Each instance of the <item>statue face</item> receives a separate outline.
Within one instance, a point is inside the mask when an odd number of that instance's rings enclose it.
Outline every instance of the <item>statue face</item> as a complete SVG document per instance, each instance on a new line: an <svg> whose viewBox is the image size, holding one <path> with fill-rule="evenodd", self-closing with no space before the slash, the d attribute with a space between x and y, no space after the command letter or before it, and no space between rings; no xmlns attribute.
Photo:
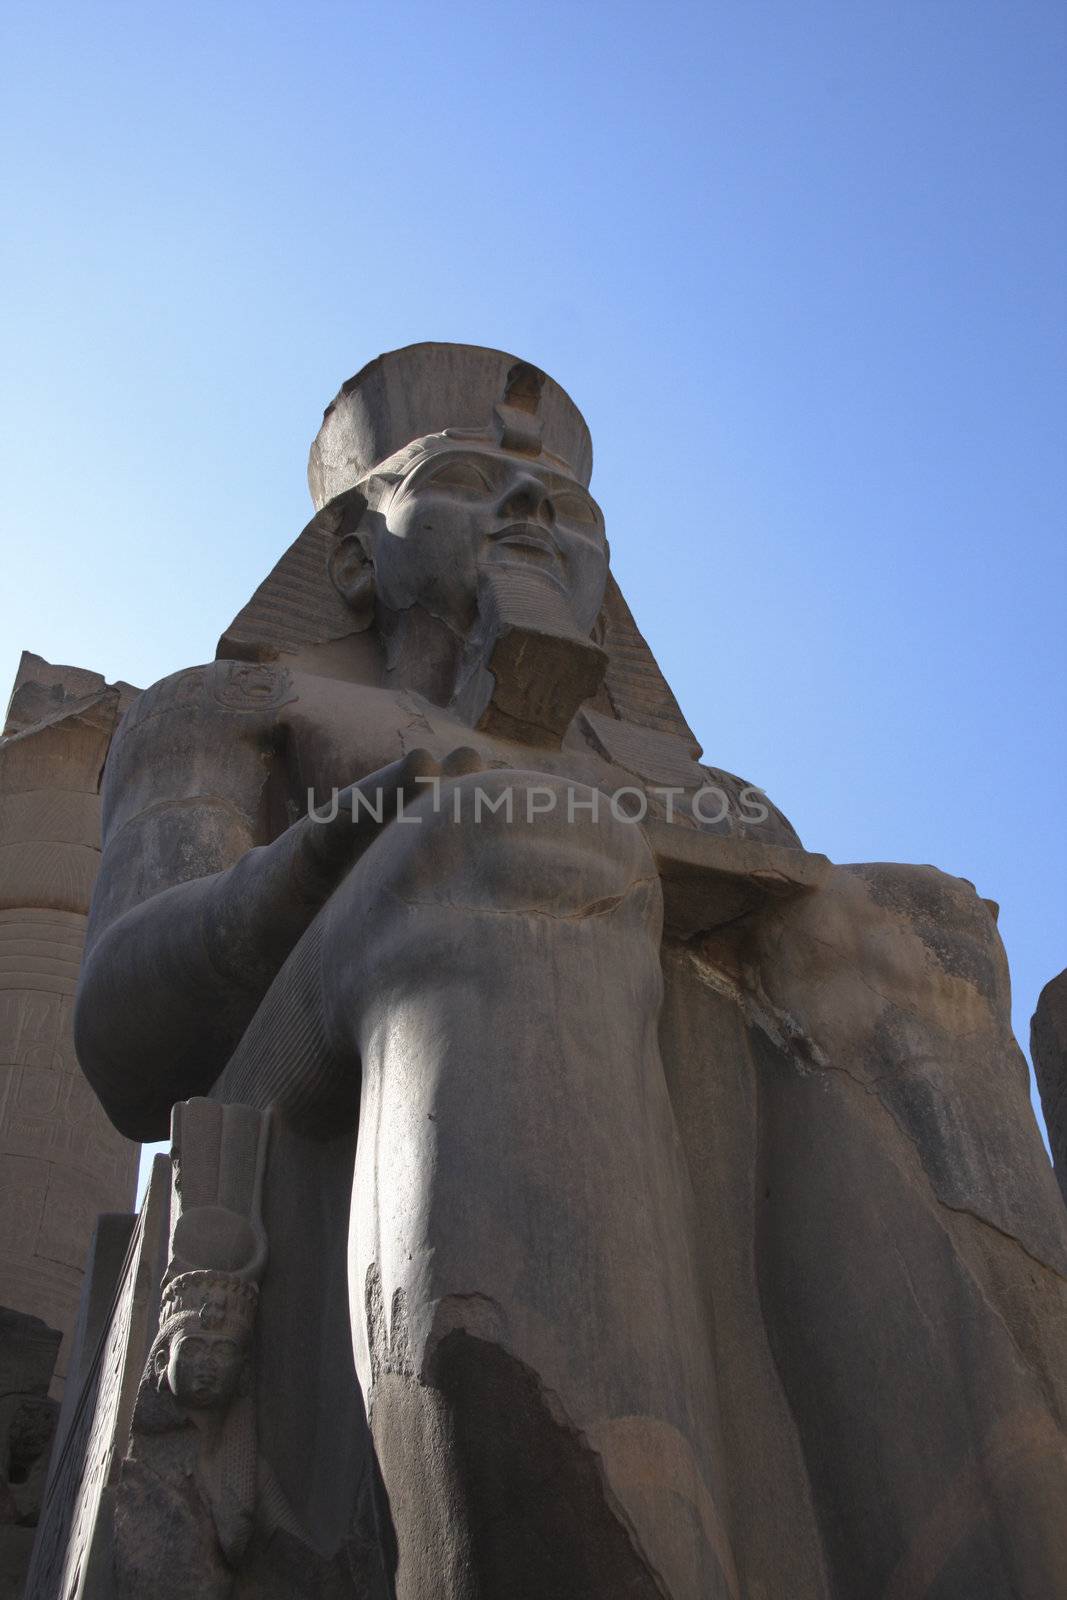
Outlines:
<svg viewBox="0 0 1067 1600"><path fill-rule="evenodd" d="M171 1391L178 1400L189 1407L203 1408L225 1404L232 1398L236 1390L244 1359L243 1350L237 1341L224 1333L198 1332L185 1335L180 1334L171 1341L167 1371L167 1378Z"/></svg>
<svg viewBox="0 0 1067 1600"><path fill-rule="evenodd" d="M387 500L374 537L373 555L378 598L390 610L399 611L416 602L463 633L474 621L479 572L491 564L526 564L540 569L567 597L578 628L587 633L599 613L607 574L608 550L602 513L593 498L575 481L534 460L526 461L499 452L463 447L441 451L418 463Z"/></svg>

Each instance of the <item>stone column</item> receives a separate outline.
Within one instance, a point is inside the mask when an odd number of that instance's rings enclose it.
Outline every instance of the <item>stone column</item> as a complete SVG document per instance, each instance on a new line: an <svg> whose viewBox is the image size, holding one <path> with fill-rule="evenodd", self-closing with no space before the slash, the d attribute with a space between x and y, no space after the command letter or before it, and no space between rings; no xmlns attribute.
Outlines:
<svg viewBox="0 0 1067 1600"><path fill-rule="evenodd" d="M113 1129L77 1065L72 1041L71 1016L90 897L100 858L100 782L109 744L123 710L137 692L127 684L107 685L99 674L55 665L23 653L0 746L0 1305L40 1318L64 1335L52 1391L61 1394L87 1253L98 1213L130 1210L134 1202L139 1149Z"/></svg>

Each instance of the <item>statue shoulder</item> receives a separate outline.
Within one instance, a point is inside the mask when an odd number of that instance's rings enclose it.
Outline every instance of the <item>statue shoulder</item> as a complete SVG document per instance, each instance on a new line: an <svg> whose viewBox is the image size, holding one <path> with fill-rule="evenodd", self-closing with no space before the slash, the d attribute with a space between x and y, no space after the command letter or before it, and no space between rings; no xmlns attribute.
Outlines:
<svg viewBox="0 0 1067 1600"><path fill-rule="evenodd" d="M733 830L745 837L750 837L765 843L799 849L803 848L802 841L787 817L774 805L761 787L723 769L717 769L703 762L702 767L710 789L720 791L726 797Z"/></svg>
<svg viewBox="0 0 1067 1600"><path fill-rule="evenodd" d="M288 671L273 665L218 661L173 673L140 694L126 712L108 754L104 777L104 831L106 839L132 818L162 806L229 805L247 820L255 817L267 771L278 742L283 707L294 696Z"/></svg>
<svg viewBox="0 0 1067 1600"><path fill-rule="evenodd" d="M281 707L296 697L291 672L276 664L218 660L207 664L187 668L163 678L136 697L124 717L120 732L123 737L145 730L160 717L179 722L241 719L253 722L270 720Z"/></svg>

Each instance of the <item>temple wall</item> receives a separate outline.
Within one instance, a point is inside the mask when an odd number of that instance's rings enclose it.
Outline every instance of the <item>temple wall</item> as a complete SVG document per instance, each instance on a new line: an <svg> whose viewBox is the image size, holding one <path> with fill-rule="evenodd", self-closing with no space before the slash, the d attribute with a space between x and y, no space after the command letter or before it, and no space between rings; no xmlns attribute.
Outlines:
<svg viewBox="0 0 1067 1600"><path fill-rule="evenodd" d="M100 861L100 782L108 747L122 712L136 691L124 684L109 686L99 674L50 664L23 653L0 745L0 1305L41 1318L64 1335L51 1392L61 1394L86 1259L98 1214L132 1209L140 1148L113 1130L78 1066L72 1040L72 1007L91 893Z"/></svg>

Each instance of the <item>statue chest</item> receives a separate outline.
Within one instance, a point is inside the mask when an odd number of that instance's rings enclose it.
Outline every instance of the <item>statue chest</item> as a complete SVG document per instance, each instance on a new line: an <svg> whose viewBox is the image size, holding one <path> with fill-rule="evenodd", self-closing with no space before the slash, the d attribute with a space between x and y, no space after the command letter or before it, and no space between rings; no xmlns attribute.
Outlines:
<svg viewBox="0 0 1067 1600"><path fill-rule="evenodd" d="M316 679L309 685L296 681L297 695L284 707L278 742L279 772L289 810L306 807L309 789L320 803L326 800L334 788L340 789L422 747L440 761L460 747L476 749L487 767L540 771L606 789L614 783L633 782L586 746L578 735L561 750L510 743L467 727L441 708L410 692L374 689L337 681Z"/></svg>

